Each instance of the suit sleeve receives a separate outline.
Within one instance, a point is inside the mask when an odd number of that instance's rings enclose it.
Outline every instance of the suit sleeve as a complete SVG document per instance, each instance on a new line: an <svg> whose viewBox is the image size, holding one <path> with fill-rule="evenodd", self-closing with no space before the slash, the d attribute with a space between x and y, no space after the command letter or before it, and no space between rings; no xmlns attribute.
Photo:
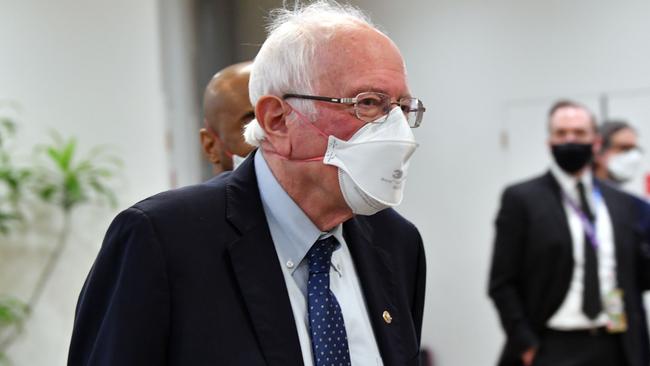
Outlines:
<svg viewBox="0 0 650 366"><path fill-rule="evenodd" d="M97 258L86 280L78 301L68 361L69 366L95 365L99 366L166 365L167 339L169 328L169 288L165 265L160 245L150 221L144 212L131 208L118 215L109 228Z"/></svg>
<svg viewBox="0 0 650 366"><path fill-rule="evenodd" d="M529 322L525 313L520 290L518 285L521 281L526 236L527 222L526 211L521 198L516 195L511 187L504 192L501 202L501 206L496 219L496 237L494 243L492 263L489 281L489 294L495 305L507 337L508 349L512 357L518 357L528 348L538 346L539 341Z"/></svg>

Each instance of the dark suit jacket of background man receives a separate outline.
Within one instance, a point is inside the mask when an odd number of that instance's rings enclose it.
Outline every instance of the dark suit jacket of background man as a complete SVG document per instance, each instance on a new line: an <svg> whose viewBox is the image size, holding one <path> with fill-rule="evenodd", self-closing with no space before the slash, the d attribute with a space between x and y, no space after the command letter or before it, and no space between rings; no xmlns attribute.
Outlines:
<svg viewBox="0 0 650 366"><path fill-rule="evenodd" d="M547 322L558 309L563 301L569 288L574 266L571 237L558 183L550 172L542 176L507 188L502 196L501 207L496 220L496 238L489 284L489 293L495 304L507 337L507 341L498 365L521 365L521 354L528 348L539 343ZM633 197L596 180L595 184L599 187L612 220L614 236L618 286L624 290L625 309L629 323L629 329L623 336L624 350L632 366L648 366L648 336L642 297L642 291L648 288L650 282L647 244L643 242L638 217L638 207Z"/></svg>
<svg viewBox="0 0 650 366"><path fill-rule="evenodd" d="M289 297L261 202L252 158L248 158L237 171L220 175L202 184L165 192L142 201L118 215L108 230L100 252L82 290L78 304L68 364L72 366L85 365L123 366L192 365L290 366L304 364ZM344 234L355 264L381 355L386 366L414 366L418 363L425 283L425 259L421 238L416 228L393 210L387 209L371 217L357 216L344 223ZM387 310L393 318L389 325L381 316Z"/></svg>

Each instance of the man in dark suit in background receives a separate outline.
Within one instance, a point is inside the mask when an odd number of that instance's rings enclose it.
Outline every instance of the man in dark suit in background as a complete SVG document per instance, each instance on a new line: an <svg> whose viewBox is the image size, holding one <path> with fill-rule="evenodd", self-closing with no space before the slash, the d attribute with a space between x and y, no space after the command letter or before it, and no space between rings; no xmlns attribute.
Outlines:
<svg viewBox="0 0 650 366"><path fill-rule="evenodd" d="M275 11L268 37L252 65L250 95L257 119L246 126L247 143L260 146L238 169L220 175L203 184L165 192L145 200L122 212L112 223L79 298L68 365L142 366L171 365L311 366L352 365L418 366L425 286L425 260L422 240L416 228L390 207L400 204L409 160L417 146L411 128L420 125L424 108L420 101L410 96L402 57L394 43L374 27L358 9L321 0L311 5Z"/></svg>
<svg viewBox="0 0 650 366"><path fill-rule="evenodd" d="M245 142L243 136L243 127L255 117L254 110L249 97L248 87L252 62L242 62L227 67L216 73L205 88L203 100L204 128L200 128L200 139L204 155L212 165L214 174L232 170L238 166L251 151L253 147Z"/></svg>
<svg viewBox="0 0 650 366"><path fill-rule="evenodd" d="M509 187L504 191L496 222L496 236L489 283L489 293L498 311L507 339L499 365L647 366L648 362L647 330L641 292L648 286L648 259L644 252L640 233L637 226L638 209L632 197L605 184L592 176L590 165L593 155L600 147L594 116L584 107L568 100L554 104L549 114L549 145L553 158L550 171L539 177Z"/></svg>

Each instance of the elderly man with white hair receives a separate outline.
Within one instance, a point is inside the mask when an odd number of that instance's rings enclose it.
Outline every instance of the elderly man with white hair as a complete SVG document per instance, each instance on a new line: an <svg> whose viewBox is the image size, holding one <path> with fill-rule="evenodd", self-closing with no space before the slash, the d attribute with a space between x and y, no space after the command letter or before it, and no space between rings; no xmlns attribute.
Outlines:
<svg viewBox="0 0 650 366"><path fill-rule="evenodd" d="M253 64L249 88L256 118L245 128L246 141L258 147L235 172L222 174L202 184L161 193L124 210L111 224L99 254L80 295L69 356L69 365L201 365L290 366L295 365L418 366L425 286L425 260L422 240L416 228L391 208L401 203L410 158L418 146L411 130L420 124L425 107L409 93L404 62L395 44L373 26L360 10L331 1L321 1L274 11L269 34Z"/></svg>

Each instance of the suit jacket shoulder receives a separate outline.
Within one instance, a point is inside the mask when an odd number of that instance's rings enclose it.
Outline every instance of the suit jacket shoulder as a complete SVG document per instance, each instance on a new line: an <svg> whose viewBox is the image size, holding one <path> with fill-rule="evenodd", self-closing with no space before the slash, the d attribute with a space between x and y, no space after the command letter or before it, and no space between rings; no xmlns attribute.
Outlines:
<svg viewBox="0 0 650 366"><path fill-rule="evenodd" d="M505 188L503 192L503 197L511 198L519 200L524 200L538 197L538 194L549 189L559 189L559 186L549 171L547 173L516 183L510 185Z"/></svg>
<svg viewBox="0 0 650 366"><path fill-rule="evenodd" d="M157 220L166 220L169 218L178 219L199 220L206 217L209 214L215 214L222 213L225 206L225 198L226 184L231 172L226 172L203 183L165 191L152 196L138 202L131 207L141 211L148 216Z"/></svg>

